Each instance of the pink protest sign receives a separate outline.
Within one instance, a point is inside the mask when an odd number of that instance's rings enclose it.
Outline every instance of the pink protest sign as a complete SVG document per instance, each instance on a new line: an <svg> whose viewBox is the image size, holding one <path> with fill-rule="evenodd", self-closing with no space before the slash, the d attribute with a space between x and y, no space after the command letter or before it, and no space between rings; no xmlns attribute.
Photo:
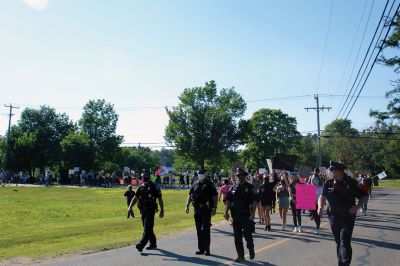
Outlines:
<svg viewBox="0 0 400 266"><path fill-rule="evenodd" d="M296 209L316 210L316 186L312 185L300 184L296 184Z"/></svg>

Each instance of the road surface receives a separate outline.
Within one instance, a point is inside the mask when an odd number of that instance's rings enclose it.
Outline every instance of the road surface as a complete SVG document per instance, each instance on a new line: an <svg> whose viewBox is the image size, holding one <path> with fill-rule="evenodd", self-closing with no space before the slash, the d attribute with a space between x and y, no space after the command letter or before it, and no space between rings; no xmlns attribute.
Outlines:
<svg viewBox="0 0 400 266"><path fill-rule="evenodd" d="M230 265L239 265L233 261L236 257L232 227L225 221L212 227L212 239L211 250L212 256L196 256L197 239L195 231L181 233L173 237L158 240L158 249L141 253L138 253L134 246L72 257L61 257L44 261L38 264L44 266L91 265L102 266L119 265ZM255 261L247 261L248 265L337 265L336 254L336 247L326 217L322 219L321 235L314 235L314 222L310 220L307 214L303 214L303 227L306 231L300 234L291 232L292 217L288 216L289 231L284 232L280 231L279 214L273 214L272 219L272 232L263 232L263 226L257 224L254 236L256 255ZM400 265L400 189L386 189L384 190L375 190L374 198L369 202L369 208L367 216L358 215L352 241L353 253L352 265Z"/></svg>

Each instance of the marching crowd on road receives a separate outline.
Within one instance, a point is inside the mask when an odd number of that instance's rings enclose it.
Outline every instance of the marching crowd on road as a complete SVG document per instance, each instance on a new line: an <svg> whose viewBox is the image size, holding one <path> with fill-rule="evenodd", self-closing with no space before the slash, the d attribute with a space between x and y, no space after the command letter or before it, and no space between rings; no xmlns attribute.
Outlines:
<svg viewBox="0 0 400 266"><path fill-rule="evenodd" d="M185 207L185 212L189 213L191 204L194 210L194 217L198 241L196 255L211 255L210 245L211 239L211 217L216 214L218 203L222 198L225 219L231 223L234 236L234 243L237 253L236 262L245 262L245 253L243 243L244 237L250 260L255 258L255 250L253 236L255 232L255 215L258 214L259 223L265 225L264 231L280 230L287 231L287 212L291 210L293 221L293 233L303 233L302 222L303 216L307 216L315 222L315 235L320 234L321 217L326 206L326 212L337 247L336 252L338 260L338 265L350 265L352 257L351 239L357 212L366 215L368 200L372 198L372 187L375 181L369 176L360 174L355 177L351 177L346 174L344 165L337 162L331 161L329 169L331 176L320 173L319 167L315 169L312 175L302 180L296 175L283 170L278 175L277 172L258 174L251 177L244 169L239 167L232 178L221 180L215 185L215 179L207 173L205 169L199 168L191 185ZM149 171L142 174L144 182L138 189L135 196L131 185L125 195L128 202L128 217L133 216L132 207L137 203L141 212L144 231L142 239L136 246L140 253L150 240L150 244L146 249L153 249L157 247L156 238L153 231L155 214L160 206L160 217L164 217L161 189L151 181ZM315 188L315 202L311 202L314 207L306 210L299 207L298 203L302 192L297 191L300 184ZM271 228L271 216L276 210L276 202L281 222L281 228ZM180 182L185 183L185 178L180 177Z"/></svg>

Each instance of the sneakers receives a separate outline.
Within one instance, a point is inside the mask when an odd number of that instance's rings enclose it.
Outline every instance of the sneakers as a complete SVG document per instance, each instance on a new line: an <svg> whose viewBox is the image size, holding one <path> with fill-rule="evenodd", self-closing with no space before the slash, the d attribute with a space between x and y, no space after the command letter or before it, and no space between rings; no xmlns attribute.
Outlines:
<svg viewBox="0 0 400 266"><path fill-rule="evenodd" d="M320 233L320 229L315 229L314 232L314 234L319 234Z"/></svg>
<svg viewBox="0 0 400 266"><path fill-rule="evenodd" d="M299 226L297 229L298 232L301 233L303 232L302 226Z"/></svg>
<svg viewBox="0 0 400 266"><path fill-rule="evenodd" d="M298 232L298 228L295 226L293 230L293 232Z"/></svg>

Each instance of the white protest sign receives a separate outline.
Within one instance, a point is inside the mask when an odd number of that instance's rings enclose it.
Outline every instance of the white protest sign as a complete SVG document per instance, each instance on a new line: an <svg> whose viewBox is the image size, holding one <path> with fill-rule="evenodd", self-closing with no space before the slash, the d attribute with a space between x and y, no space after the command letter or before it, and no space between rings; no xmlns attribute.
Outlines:
<svg viewBox="0 0 400 266"><path fill-rule="evenodd" d="M259 168L258 173L262 175L263 174L267 173L267 169L265 168Z"/></svg>
<svg viewBox="0 0 400 266"><path fill-rule="evenodd" d="M69 175L73 175L74 174L74 170L72 169L69 170Z"/></svg>
<svg viewBox="0 0 400 266"><path fill-rule="evenodd" d="M385 171L382 172L377 175L379 179L382 179L388 176L386 175Z"/></svg>
<svg viewBox="0 0 400 266"><path fill-rule="evenodd" d="M78 167L74 167L74 171L77 172L81 171L80 170L80 168Z"/></svg>
<svg viewBox="0 0 400 266"><path fill-rule="evenodd" d="M268 165L269 171L271 173L273 173L272 160L270 159L268 159L266 160Z"/></svg>

